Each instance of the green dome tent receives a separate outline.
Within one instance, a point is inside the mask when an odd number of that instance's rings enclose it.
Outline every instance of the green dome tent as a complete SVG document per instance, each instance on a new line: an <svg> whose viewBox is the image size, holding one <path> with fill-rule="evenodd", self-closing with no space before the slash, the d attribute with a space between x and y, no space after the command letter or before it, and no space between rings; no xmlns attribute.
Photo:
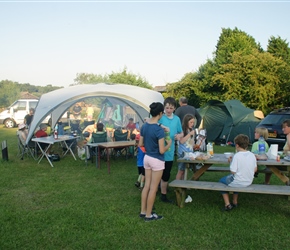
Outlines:
<svg viewBox="0 0 290 250"><path fill-rule="evenodd" d="M220 142L224 141L225 143L229 141L233 142L234 138L239 134L245 134L250 138L250 142L254 142L254 134L255 128L263 117L263 113L261 116L261 111L257 112L254 110L246 107L238 100L231 100L223 102L216 100L212 100L198 110L203 119L202 122L202 127L206 129L207 133L207 140L209 141Z"/></svg>

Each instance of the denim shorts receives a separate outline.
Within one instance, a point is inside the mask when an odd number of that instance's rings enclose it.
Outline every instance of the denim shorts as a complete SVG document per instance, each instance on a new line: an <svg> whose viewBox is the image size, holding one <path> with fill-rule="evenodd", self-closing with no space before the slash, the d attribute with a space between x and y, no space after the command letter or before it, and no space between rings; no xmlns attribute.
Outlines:
<svg viewBox="0 0 290 250"><path fill-rule="evenodd" d="M222 184L229 185L232 181L233 183L234 177L234 175L232 174L225 176L220 179L219 182L224 183Z"/></svg>
<svg viewBox="0 0 290 250"><path fill-rule="evenodd" d="M234 181L234 175L232 174L225 176L220 179L219 182L224 183L222 184L228 185ZM228 193L225 191L221 191L222 194ZM238 192L234 192L234 194L238 194Z"/></svg>
<svg viewBox="0 0 290 250"><path fill-rule="evenodd" d="M185 163L183 162L178 162L178 170L183 171L185 171Z"/></svg>

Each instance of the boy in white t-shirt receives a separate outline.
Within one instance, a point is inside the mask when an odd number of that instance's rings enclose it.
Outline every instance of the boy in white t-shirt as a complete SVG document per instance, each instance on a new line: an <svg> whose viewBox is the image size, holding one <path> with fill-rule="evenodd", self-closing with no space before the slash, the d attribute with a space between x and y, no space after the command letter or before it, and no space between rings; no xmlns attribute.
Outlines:
<svg viewBox="0 0 290 250"><path fill-rule="evenodd" d="M220 183L221 182L231 187L246 187L251 185L254 177L254 172L256 172L257 168L256 158L254 154L247 150L249 143L249 137L243 134L239 134L241 135L236 136L234 140L236 151L237 152L232 159L230 157L229 161L231 161L230 168L231 174L220 179ZM229 211L238 206L238 193L234 191L233 198L233 202L230 204L228 192L221 192L224 200L225 206L223 209L225 211Z"/></svg>

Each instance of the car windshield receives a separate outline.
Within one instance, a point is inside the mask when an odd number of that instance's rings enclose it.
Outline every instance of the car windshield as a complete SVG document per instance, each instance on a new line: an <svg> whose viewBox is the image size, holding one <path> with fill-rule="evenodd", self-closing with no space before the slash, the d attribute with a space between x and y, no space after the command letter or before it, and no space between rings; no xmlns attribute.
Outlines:
<svg viewBox="0 0 290 250"><path fill-rule="evenodd" d="M273 115L269 114L271 115L266 116L264 120L259 124L262 125L280 125L282 126L283 121L287 119L290 119L290 114L271 114Z"/></svg>

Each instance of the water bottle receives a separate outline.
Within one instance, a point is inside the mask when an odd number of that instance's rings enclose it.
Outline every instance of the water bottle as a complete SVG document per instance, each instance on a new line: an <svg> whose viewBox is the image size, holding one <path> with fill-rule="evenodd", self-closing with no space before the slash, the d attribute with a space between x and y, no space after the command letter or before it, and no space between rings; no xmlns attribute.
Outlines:
<svg viewBox="0 0 290 250"><path fill-rule="evenodd" d="M264 137L260 136L259 140L258 141L258 147L259 155L264 155L266 152L266 143L264 139Z"/></svg>
<svg viewBox="0 0 290 250"><path fill-rule="evenodd" d="M58 125L56 124L54 131L54 139L58 139Z"/></svg>
<svg viewBox="0 0 290 250"><path fill-rule="evenodd" d="M213 151L213 144L209 142L207 145L207 154L211 156L213 156L214 152Z"/></svg>
<svg viewBox="0 0 290 250"><path fill-rule="evenodd" d="M166 140L170 140L170 132L165 132L165 138ZM170 147L169 147L167 151L170 151Z"/></svg>

